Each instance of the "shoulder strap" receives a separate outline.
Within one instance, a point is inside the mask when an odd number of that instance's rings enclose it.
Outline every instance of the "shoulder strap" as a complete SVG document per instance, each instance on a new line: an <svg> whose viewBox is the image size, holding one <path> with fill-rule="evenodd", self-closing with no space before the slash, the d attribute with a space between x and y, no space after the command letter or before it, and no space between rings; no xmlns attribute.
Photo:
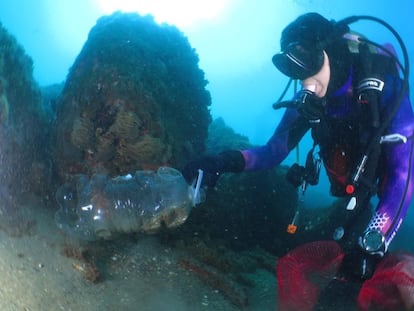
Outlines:
<svg viewBox="0 0 414 311"><path fill-rule="evenodd" d="M372 52L367 44L359 44L359 52L357 56L356 69L357 93L357 99L361 109L361 115L368 115L360 121L360 128L362 135L360 139L361 153L361 158L356 167L347 188L347 192L354 198L355 206L349 206L349 209L365 206L376 191L376 172L379 162L381 151L381 146L377 136L380 128L382 127L380 115L380 107L379 103L381 98L384 85L385 76L388 74L393 74L397 73L397 68L391 58L385 55Z"/></svg>

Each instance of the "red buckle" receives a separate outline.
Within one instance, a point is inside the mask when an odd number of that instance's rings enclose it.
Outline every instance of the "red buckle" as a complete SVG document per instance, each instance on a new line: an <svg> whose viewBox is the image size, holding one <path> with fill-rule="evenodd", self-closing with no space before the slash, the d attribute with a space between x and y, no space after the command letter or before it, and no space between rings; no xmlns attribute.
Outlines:
<svg viewBox="0 0 414 311"><path fill-rule="evenodd" d="M349 194L349 195L354 193L355 189L354 185L350 184L348 184L345 189L346 193Z"/></svg>

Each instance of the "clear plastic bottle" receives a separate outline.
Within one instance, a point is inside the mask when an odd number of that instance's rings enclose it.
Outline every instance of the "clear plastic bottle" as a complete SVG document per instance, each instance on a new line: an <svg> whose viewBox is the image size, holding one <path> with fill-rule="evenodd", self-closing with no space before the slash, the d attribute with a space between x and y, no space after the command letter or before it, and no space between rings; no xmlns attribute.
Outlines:
<svg viewBox="0 0 414 311"><path fill-rule="evenodd" d="M162 226L169 227L174 227L184 223L194 205L201 202L200 189L201 176L197 185L189 186L182 175L178 170L168 167L161 167L156 171L138 171L133 175L128 175L111 178L105 175L95 175L90 179L83 175L79 177L75 186L65 184L59 188L56 194L56 198L60 207L55 216L55 220L60 228L71 236L86 240L109 239L120 233L139 232L152 233L158 231Z"/></svg>

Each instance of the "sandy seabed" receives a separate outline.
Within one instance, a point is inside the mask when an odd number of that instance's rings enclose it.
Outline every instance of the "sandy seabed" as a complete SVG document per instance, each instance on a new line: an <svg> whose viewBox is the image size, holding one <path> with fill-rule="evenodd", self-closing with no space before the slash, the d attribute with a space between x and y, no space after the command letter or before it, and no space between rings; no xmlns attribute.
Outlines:
<svg viewBox="0 0 414 311"><path fill-rule="evenodd" d="M0 230L0 311L55 310L137 310L150 311L177 310L181 311L214 310L276 310L276 282L274 274L261 268L245 277L252 281L245 294L248 299L247 306L236 305L213 284L205 281L189 269L183 268L182 260L185 254L165 244L161 244L156 237L148 236L142 237L127 250L112 253L105 261L105 276L100 282L94 283L85 279L82 270L82 263L78 259L65 256L62 249L66 242L65 237L54 223L54 209L44 208L38 200L30 199L30 205L24 205L24 220L35 224L31 233L16 236L4 230Z"/></svg>

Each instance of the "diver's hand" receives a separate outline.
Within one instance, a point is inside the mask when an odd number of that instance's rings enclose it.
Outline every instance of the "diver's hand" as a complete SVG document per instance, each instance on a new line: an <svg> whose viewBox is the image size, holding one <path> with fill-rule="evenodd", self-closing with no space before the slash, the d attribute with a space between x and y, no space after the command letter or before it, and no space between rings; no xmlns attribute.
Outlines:
<svg viewBox="0 0 414 311"><path fill-rule="evenodd" d="M205 156L198 159L192 160L187 163L183 169L182 173L187 182L190 184L197 178L199 169L203 170L203 177L202 184L211 187L215 185L221 173L220 167L218 159L214 156Z"/></svg>
<svg viewBox="0 0 414 311"><path fill-rule="evenodd" d="M375 270L376 266L382 257L380 255L376 255L370 254L358 247L346 253L343 259L341 267L339 272L339 276L347 280L354 281L363 281L371 278Z"/></svg>
<svg viewBox="0 0 414 311"><path fill-rule="evenodd" d="M321 98L315 95L315 93L304 88L300 93L297 102L297 108L299 113L307 120L311 123L319 123L325 112L325 104L326 106L325 98Z"/></svg>
<svg viewBox="0 0 414 311"><path fill-rule="evenodd" d="M244 158L241 152L236 150L227 150L216 155L212 155L204 156L200 158L193 160L189 161L185 166L182 172L184 177L188 183L192 183L194 179L198 176L198 171L199 169L203 170L203 179L202 184L210 187L214 187L218 179L222 173L228 172L232 172L237 173L243 171L245 163Z"/></svg>

